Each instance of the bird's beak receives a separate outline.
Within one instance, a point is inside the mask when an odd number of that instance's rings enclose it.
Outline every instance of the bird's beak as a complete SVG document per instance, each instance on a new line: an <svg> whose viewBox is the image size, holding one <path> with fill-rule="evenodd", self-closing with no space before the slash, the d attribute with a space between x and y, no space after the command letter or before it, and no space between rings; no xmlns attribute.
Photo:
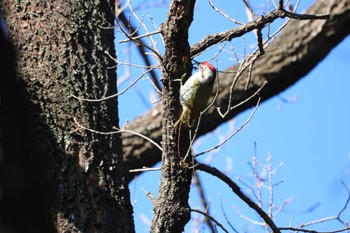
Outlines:
<svg viewBox="0 0 350 233"><path fill-rule="evenodd" d="M202 69L201 63L197 61L193 60L194 64L197 65L198 69Z"/></svg>
<svg viewBox="0 0 350 233"><path fill-rule="evenodd" d="M198 65L200 64L201 63L195 60L192 61L197 65Z"/></svg>

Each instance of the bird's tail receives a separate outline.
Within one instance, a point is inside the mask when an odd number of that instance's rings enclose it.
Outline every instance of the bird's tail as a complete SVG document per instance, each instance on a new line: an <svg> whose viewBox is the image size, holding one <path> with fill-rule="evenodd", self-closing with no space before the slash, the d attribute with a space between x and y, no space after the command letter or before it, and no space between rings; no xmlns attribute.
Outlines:
<svg viewBox="0 0 350 233"><path fill-rule="evenodd" d="M178 128L180 125L181 124L182 124L188 127L190 126L190 113L191 113L188 108L184 108L180 117L176 122L174 126L174 128Z"/></svg>

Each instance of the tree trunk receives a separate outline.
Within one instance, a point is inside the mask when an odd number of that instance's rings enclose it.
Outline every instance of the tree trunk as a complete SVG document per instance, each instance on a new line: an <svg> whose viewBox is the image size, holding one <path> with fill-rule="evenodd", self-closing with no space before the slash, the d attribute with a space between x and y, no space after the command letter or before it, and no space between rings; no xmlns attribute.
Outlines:
<svg viewBox="0 0 350 233"><path fill-rule="evenodd" d="M248 71L243 72L240 78L236 84L232 96L232 102L231 106L235 106L245 100L259 89L265 80L268 82L260 93L263 102L288 88L302 78L322 61L332 49L338 45L350 32L350 0L337 0L333 1L323 0L317 0L315 4L308 9L307 13L312 14L318 13L331 14L331 19L327 20L310 20L306 21L292 20L285 28L280 36L267 48L267 52L257 60L253 68L250 84L247 90L245 90L248 75ZM206 113L201 120L201 125L198 136L204 135L232 118L256 104L256 98L244 103L233 109L223 119L218 113L216 107L220 107L223 113L228 106L229 94L234 76L228 73L219 73L220 86L219 95L215 103ZM145 166L149 168L161 160L161 152L149 142L134 135L126 134L122 134L123 139L124 157L126 168L131 169L139 168ZM157 105L149 111L128 124L128 129L140 133L150 138L159 144L161 140L161 106ZM227 71L236 71L239 67L237 66L227 68ZM131 175L128 180L132 179Z"/></svg>
<svg viewBox="0 0 350 233"><path fill-rule="evenodd" d="M178 118L179 96L178 92L180 83L174 80L180 78L185 74L189 76L191 71L190 48L188 42L188 30L193 18L194 0L191 1L172 1L169 8L168 19L162 27L162 33L165 45L165 54L163 58L163 75L162 80L163 84L162 95L162 104L163 108L162 115L162 172L158 195L154 208L154 217L152 223L151 232L158 233L170 233L183 232L185 226L190 219L189 205L188 202L192 172L190 168L192 159L184 160L185 154L189 145L189 139L186 132L179 136L174 128L174 123ZM180 137L180 144L177 143Z"/></svg>
<svg viewBox="0 0 350 233"><path fill-rule="evenodd" d="M50 177L52 192L55 205L51 205L52 215L58 232L134 232L133 218L125 172L122 167L122 157L121 142L118 134L99 134L83 129L83 127L104 132L111 131L114 126L118 127L117 99L99 102L79 101L71 95L87 98L98 98L116 93L116 77L113 60L106 53L114 56L114 1L19 1L3 0L1 7L5 15L5 20L10 40L14 45L17 55L16 67L18 86L30 104L28 111L33 120L32 131L30 135L38 146L38 153L25 155L33 158L31 170L26 171L24 178L31 177L31 172L44 166L52 171L51 174L41 173L44 177ZM6 224L20 232L40 232L40 225L48 220L38 217L35 222L28 209L28 230L24 231L14 225L17 221L8 217ZM22 186L28 188L29 193L35 193L38 197L32 205L41 206L40 199L46 199L46 193L38 193L36 186L30 187L37 180L25 179ZM40 159L44 159L45 164L35 163ZM5 161L9 158L5 151ZM37 226L39 231L33 231ZM29 204L22 207L29 208ZM19 207L18 212L23 211Z"/></svg>
<svg viewBox="0 0 350 233"><path fill-rule="evenodd" d="M7 40L4 32L1 28L0 43L0 149L0 187L1 191L0 202L0 232L53 232L53 226L50 216L49 201L49 190L47 184L47 170L43 162L42 157L38 156L40 152L37 141L34 140L32 133L34 129L31 118L32 114L28 107L30 103L24 98L23 91L17 84L15 78L15 68L14 63L15 59L14 50L10 43Z"/></svg>

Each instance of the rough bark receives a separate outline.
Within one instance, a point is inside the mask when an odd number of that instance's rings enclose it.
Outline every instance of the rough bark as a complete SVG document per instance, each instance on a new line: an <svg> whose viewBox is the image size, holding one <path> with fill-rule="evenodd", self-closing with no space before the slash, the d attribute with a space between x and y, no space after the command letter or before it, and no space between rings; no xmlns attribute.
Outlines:
<svg viewBox="0 0 350 233"><path fill-rule="evenodd" d="M5 15L5 21L9 34L9 38L17 52L17 84L28 102L28 110L33 121L31 136L36 140L38 153L25 155L34 157L30 172L40 168L43 164L35 163L40 157L46 160L44 166L52 170L52 174L42 173L44 177L50 177L55 205L50 206L52 210L52 218L58 232L134 232L134 227L128 187L122 167L122 153L119 135L103 135L84 130L75 123L74 119L85 127L100 131L110 131L114 125L118 127L117 99L94 103L83 102L71 97L73 95L88 98L96 98L116 93L116 79L115 70L110 68L114 63L105 53L114 54L114 31L112 27L114 20L114 1L19 1L3 0L1 7ZM27 187L29 192L34 192L39 197L31 204L41 206L40 199L46 199L46 194L28 187L32 180L24 180L23 187ZM18 230L18 232L41 232L32 230L48 220L43 218L30 223L27 230ZM27 218L31 218L27 210Z"/></svg>
<svg viewBox="0 0 350 233"><path fill-rule="evenodd" d="M263 102L264 101L283 91L295 83L302 78L322 61L332 49L338 45L350 32L350 2L347 0L337 0L333 1L323 0L319 0L306 11L310 14L319 13L329 13L332 15L330 20L309 20L305 21L291 20L277 39L266 49L266 53L256 61L251 78L250 84L247 90L245 90L248 75L248 71L243 72L234 89L232 96L232 106L236 105L245 100L259 89L265 80L269 82L259 94ZM199 136L211 131L223 123L228 121L238 114L256 104L256 97L236 108L232 109L226 117L222 118L217 112L216 107L220 107L223 113L228 106L230 87L233 80L233 74L219 73L220 86L219 95L215 103L206 113L201 122ZM124 160L128 169L139 168L143 166L149 167L160 161L161 157L161 152L149 142L130 134L123 134ZM161 106L155 106L149 111L128 124L128 129L142 134L150 138L156 142L160 143L161 139ZM227 71L236 71L238 67L234 66L227 69Z"/></svg>
<svg viewBox="0 0 350 233"><path fill-rule="evenodd" d="M47 170L39 156L38 144L33 138L31 133L33 130L30 112L28 110L29 103L25 98L21 89L17 84L15 80L15 55L14 50L10 43L6 39L5 33L1 28L0 43L0 148L0 187L1 191L0 202L0 232L52 232L54 224L50 224L49 193L45 173ZM32 224L40 221L41 224Z"/></svg>
<svg viewBox="0 0 350 233"><path fill-rule="evenodd" d="M188 30L193 18L193 12L195 1L173 1L171 2L167 20L162 26L162 33L165 45L165 54L162 61L163 65L163 74L162 81L163 85L162 96L162 104L163 108L162 115L162 172L158 195L154 208L154 216L151 228L151 232L158 233L168 233L183 232L185 224L190 220L190 216L188 200L189 196L192 170L190 168L191 164L183 159L188 145L188 138L181 136L180 145L178 145L178 136L174 128L174 124L179 116L177 106L179 106L179 100L178 95L179 83L175 79L181 78L183 74L190 74L191 67L190 52L190 47L188 43Z"/></svg>

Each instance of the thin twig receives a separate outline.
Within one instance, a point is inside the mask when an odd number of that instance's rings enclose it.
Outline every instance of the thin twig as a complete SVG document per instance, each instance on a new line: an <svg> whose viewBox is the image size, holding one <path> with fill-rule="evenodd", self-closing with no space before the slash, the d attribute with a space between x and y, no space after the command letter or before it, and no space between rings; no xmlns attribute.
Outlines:
<svg viewBox="0 0 350 233"><path fill-rule="evenodd" d="M81 101L94 102L99 102L103 101L119 96L123 94L127 91L133 86L144 76L150 71L154 69L154 67L151 67L151 68L147 70L144 72L128 86L122 91L119 92L112 95L101 98L95 99L84 98L76 96L72 94L68 97L72 97Z"/></svg>
<svg viewBox="0 0 350 233"><path fill-rule="evenodd" d="M245 5L246 8L252 16L254 19L256 16L256 15L250 5L248 1L246 0L242 0Z"/></svg>
<svg viewBox="0 0 350 233"><path fill-rule="evenodd" d="M299 20L325 20L330 18L330 15L328 14L300 14L288 11L283 9L284 10L281 10L283 17L286 17Z"/></svg>
<svg viewBox="0 0 350 233"><path fill-rule="evenodd" d="M139 45L141 45L146 48L153 52L161 63L162 59L162 58L158 50L156 49L154 49L146 44L140 39L136 40L132 40ZM132 39L132 35L131 35L124 30L119 23L119 21L116 21L117 25L119 26L120 32L124 34L124 36L130 39L131 41Z"/></svg>
<svg viewBox="0 0 350 233"><path fill-rule="evenodd" d="M145 193L145 194L151 201L154 207L155 204L156 206L156 199L152 193L148 191L146 191L143 187L142 189Z"/></svg>
<svg viewBox="0 0 350 233"><path fill-rule="evenodd" d="M345 211L350 201L350 190L347 186L342 180L341 182L347 191L348 193L348 197L343 208L342 208L337 217L338 217L338 220L340 220L340 218L341 214Z"/></svg>
<svg viewBox="0 0 350 233"><path fill-rule="evenodd" d="M224 212L224 208L222 204L222 199L220 194L219 198L220 196L220 207L224 217L226 221L234 232L237 233L239 232L233 227L233 226L229 220L227 216L225 210Z"/></svg>
<svg viewBox="0 0 350 233"><path fill-rule="evenodd" d="M249 67L252 62L255 62L256 58L257 60L259 56L260 55L255 52L248 58L244 59L242 63L240 63L240 65L233 81L230 87L229 97L228 106L226 112L224 113L221 112L221 108L219 106L217 109L218 112L221 117L223 118L228 114L231 109L233 95L233 91L236 84L239 78L245 70Z"/></svg>
<svg viewBox="0 0 350 233"><path fill-rule="evenodd" d="M150 34L150 32L149 32L147 27L138 16L136 12L131 4L131 0L128 0L129 7L134 16L139 22L143 27L147 34ZM156 54L160 54L159 50L157 46L157 44L154 40L152 36L149 36L148 38L151 43L152 43L154 50L155 48Z"/></svg>
<svg viewBox="0 0 350 233"><path fill-rule="evenodd" d="M235 131L227 138L223 141L217 145L211 148L197 154L193 157L196 157L209 152L216 149L220 147L228 141L235 135L245 127L250 121L254 115L258 108L261 98L259 98L257 103L256 106L251 114L245 122Z"/></svg>
<svg viewBox="0 0 350 233"><path fill-rule="evenodd" d="M283 210L290 202L290 200L286 199L288 200L285 200L279 208L274 212L272 216L275 216Z"/></svg>
<svg viewBox="0 0 350 233"><path fill-rule="evenodd" d="M104 135L109 135L121 133L129 133L140 137L143 138L148 141L154 145L161 151L163 151L163 149L158 144L148 137L139 133L129 130L124 129L120 129L114 128L117 130L113 131L104 132L92 129L91 129L80 124L75 117L73 117L74 123L81 128L85 130L89 131L93 133Z"/></svg>
<svg viewBox="0 0 350 233"><path fill-rule="evenodd" d="M261 186L262 180L259 175L258 168L258 161L255 155L253 158L253 165L251 165L253 173L255 177L256 181L256 187L257 193L258 203L261 208L263 207L262 198L262 193Z"/></svg>
<svg viewBox="0 0 350 233"><path fill-rule="evenodd" d="M256 193L254 188L250 185L248 185L239 175L236 179L245 187L251 192L251 196L252 194L257 201L258 199L258 197Z"/></svg>
<svg viewBox="0 0 350 233"><path fill-rule="evenodd" d="M215 6L211 0L208 0L211 7L220 14L229 20L236 24L243 25L245 24L241 22L235 19L234 19L230 16L225 13L221 10Z"/></svg>
<svg viewBox="0 0 350 233"><path fill-rule="evenodd" d="M269 202L269 215L272 219L273 218L274 200L273 183L273 171L271 161L272 157L270 153L269 152L267 159L268 172L269 182L269 197L270 195Z"/></svg>
<svg viewBox="0 0 350 233"><path fill-rule="evenodd" d="M160 171L161 169L161 167L156 168L142 167L143 168L133 169L129 170L129 173L135 173L149 171Z"/></svg>
<svg viewBox="0 0 350 233"><path fill-rule="evenodd" d="M158 69L161 67L157 66L159 67L155 66L150 66L135 64L129 62L125 62L118 60L117 59L118 66L122 65L138 68L149 69L153 67L154 69L158 68Z"/></svg>
<svg viewBox="0 0 350 233"><path fill-rule="evenodd" d="M232 97L232 93L235 86L238 80L238 79L245 70L247 67L252 68L252 64L254 64L257 59L261 56L261 53L258 53L259 49L258 47L252 54L241 63L240 64L239 68L233 81L230 88L229 99L228 107L226 112L225 113L221 113L220 108L221 107L217 108L218 112L221 117L225 117L231 109ZM269 44L268 42L273 38L289 23L290 19L290 18L279 28L269 37L262 43L266 48ZM249 77L252 74L251 70L248 72L248 79L246 84L246 88L248 86L250 81L251 77ZM248 101L249 101L250 98L249 98L244 101L233 107L232 108L234 108ZM298 1L294 10L293 13L296 11L298 4L299 6L299 1ZM260 90L260 88L255 94L250 97L252 97ZM263 86L266 84L264 82ZM244 48L246 47L245 45Z"/></svg>
<svg viewBox="0 0 350 233"><path fill-rule="evenodd" d="M194 174L194 183L196 186L200 197L201 203L203 207L206 210L204 211L210 215L209 205L207 201L204 193L203 186L200 180L199 176L195 171ZM210 222L208 218L205 218L205 222L213 233L215 233L215 229L211 221Z"/></svg>
<svg viewBox="0 0 350 233"><path fill-rule="evenodd" d="M349 226L343 221L340 218L341 215L345 210L347 208L350 201L350 191L348 187L342 182L348 193L348 197L343 207L339 212L337 216L333 216L324 218L310 222L303 224L297 227L281 227L278 229L282 230L286 230L297 231L315 233L334 233L346 231L350 230L350 226ZM329 221L333 221L331 220L337 220L341 223L346 226L345 228L336 230L328 231L320 231L304 229L304 227L321 223Z"/></svg>
<svg viewBox="0 0 350 233"><path fill-rule="evenodd" d="M236 206L232 206L235 210L236 212L239 216L240 217L245 220L249 222L254 225L257 225L262 227L266 225L264 222L260 222L252 219L242 214Z"/></svg>
<svg viewBox="0 0 350 233"><path fill-rule="evenodd" d="M138 40L142 38L147 37L158 34L162 31L159 30L156 30L156 31L141 35L136 35L138 36L131 37L127 39L117 41L120 43L125 43L131 41Z"/></svg>
<svg viewBox="0 0 350 233"><path fill-rule="evenodd" d="M337 220L337 216L329 216L331 217L327 217L323 218L313 221L300 225L300 228L313 225L329 221L336 220Z"/></svg>
<svg viewBox="0 0 350 233"><path fill-rule="evenodd" d="M310 230L301 228L287 227L280 227L279 230L282 231L296 231L311 233L334 233L343 232L349 230L350 230L350 227L348 227L341 229L329 231L322 231Z"/></svg>
<svg viewBox="0 0 350 233"><path fill-rule="evenodd" d="M194 209L191 208L190 210L191 212L195 212L199 213L203 215L212 221L216 223L214 224L217 224L224 232L228 233L230 232L226 229L225 229L223 225L214 218L208 214L200 210Z"/></svg>

